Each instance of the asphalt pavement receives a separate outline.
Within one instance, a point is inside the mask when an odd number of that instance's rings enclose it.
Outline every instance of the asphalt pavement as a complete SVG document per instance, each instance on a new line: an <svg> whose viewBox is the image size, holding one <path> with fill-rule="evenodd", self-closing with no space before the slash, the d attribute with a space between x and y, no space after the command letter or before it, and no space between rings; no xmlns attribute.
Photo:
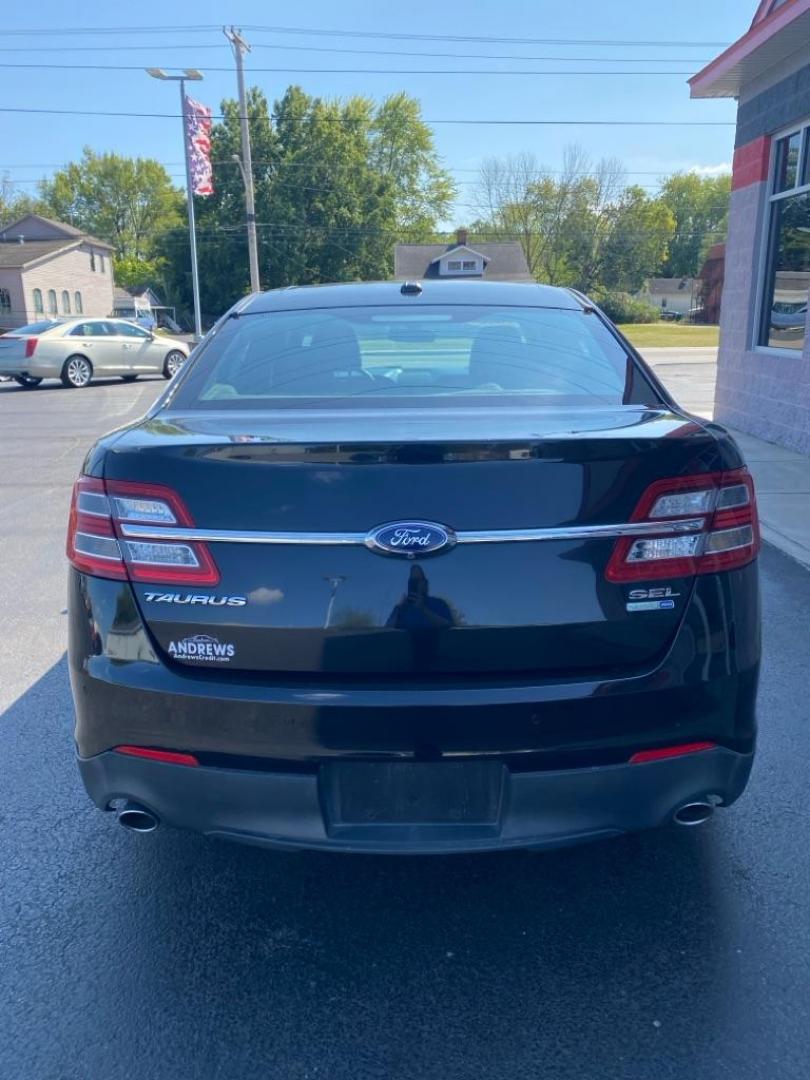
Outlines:
<svg viewBox="0 0 810 1080"><path fill-rule="evenodd" d="M810 1073L810 814L807 804L810 573L771 547L762 556L765 639L760 750L749 790L738 804L698 830L672 829L558 852L422 858L267 852L163 830L147 837L127 834L88 802L72 761L72 713L65 661L64 530L71 482L92 439L142 411L166 383L155 381L27 392L0 384L0 1058L0 1080L242 1080L288 1078L440 1080L805 1080Z"/></svg>

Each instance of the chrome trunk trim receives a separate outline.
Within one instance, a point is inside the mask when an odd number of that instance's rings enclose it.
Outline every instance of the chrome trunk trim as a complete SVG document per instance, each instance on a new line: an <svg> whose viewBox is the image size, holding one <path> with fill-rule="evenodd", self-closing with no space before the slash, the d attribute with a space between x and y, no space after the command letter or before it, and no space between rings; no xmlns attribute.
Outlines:
<svg viewBox="0 0 810 1080"><path fill-rule="evenodd" d="M705 518L677 520L540 528L470 531L459 531L454 534L458 544L476 544L578 540L606 538L662 536L699 533L704 529ZM118 526L122 538L173 541L194 541L208 543L226 543L319 546L364 546L368 544L369 533L349 532L270 532L121 524Z"/></svg>

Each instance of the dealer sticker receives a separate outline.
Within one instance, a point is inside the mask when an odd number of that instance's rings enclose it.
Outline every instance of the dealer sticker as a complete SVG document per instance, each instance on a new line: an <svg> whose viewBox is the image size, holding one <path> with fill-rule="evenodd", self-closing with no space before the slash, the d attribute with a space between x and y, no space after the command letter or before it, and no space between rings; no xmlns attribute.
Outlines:
<svg viewBox="0 0 810 1080"><path fill-rule="evenodd" d="M220 642L218 638L202 633L176 641L171 641L168 646L168 652L175 659L207 663L229 663L235 655L235 646L231 643Z"/></svg>

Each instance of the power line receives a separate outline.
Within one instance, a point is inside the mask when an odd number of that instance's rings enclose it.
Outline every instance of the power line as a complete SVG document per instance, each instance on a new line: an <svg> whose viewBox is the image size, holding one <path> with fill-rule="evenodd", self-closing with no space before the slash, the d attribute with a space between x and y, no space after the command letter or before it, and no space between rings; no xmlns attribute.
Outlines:
<svg viewBox="0 0 810 1080"><path fill-rule="evenodd" d="M361 30L291 27L253 24L244 26L245 30L264 33L335 37L352 37L394 40L444 41L510 45L517 44L544 45L548 44L573 45L631 46L687 48L709 47L714 48L726 47L729 42L707 41L691 41L627 39L505 37L465 35L423 34ZM4 37L41 36L85 36L127 34L145 34L150 36L168 33L202 33L219 32L222 28L216 24L195 24L197 25L149 26L64 27L3 28Z"/></svg>
<svg viewBox="0 0 810 1080"><path fill-rule="evenodd" d="M36 37L47 36L87 36L137 33L150 35L166 33L192 33L221 32L221 24L195 24L197 25L151 26L139 26L78 27L74 26L56 28L39 26L34 28L3 28L3 37L32 36Z"/></svg>
<svg viewBox="0 0 810 1080"><path fill-rule="evenodd" d="M124 51L134 51L149 52L151 56L158 50L164 49L168 50L183 49L189 48L189 42L181 42L168 44L160 42L156 43L150 42L149 44L133 45L118 45L114 44L94 45L71 44L70 49L71 54L86 52L102 52L106 53ZM26 46L0 46L0 53L13 53L34 52L38 54L46 52L64 53L68 50L63 46L45 46L38 44ZM195 42L193 46L194 50L203 49L213 49L222 50L228 47L219 43L207 43ZM266 48L271 46L265 45L261 48Z"/></svg>
<svg viewBox="0 0 810 1080"><path fill-rule="evenodd" d="M335 194L344 192L342 188L325 185L303 185L294 180L274 180L273 189L279 188L283 189L292 188L298 191ZM483 214L498 212L498 206L493 207L490 211L482 199L479 203L453 201L454 209L468 210ZM40 183L40 178L22 179L6 179L5 182L11 186L18 186ZM703 212L727 210L728 206L726 202L705 204L702 208ZM628 185L645 189L649 193L658 194L662 192L662 187L653 185ZM184 174L169 174L175 179L184 179ZM530 195L526 201L530 202Z"/></svg>
<svg viewBox="0 0 810 1080"><path fill-rule="evenodd" d="M0 164L0 170L16 168L63 168L66 163L61 161L48 163L34 162ZM621 170L625 176L657 176L668 175L665 170ZM293 168L306 168L311 167L311 162L284 162L282 166L286 169ZM480 173L480 168L470 167L450 167L450 172ZM541 168L537 171L541 174L560 175L567 174L567 170ZM572 175L581 176L594 176L599 174L592 170L574 170ZM254 159L253 165L263 165L268 166L277 165L278 161ZM182 161L159 162L166 168L184 165ZM231 160L213 160L214 166L229 165L234 164ZM675 169L671 172L689 173L697 171L693 169ZM457 181L457 183L476 183L479 181ZM730 163L726 172L731 173Z"/></svg>
<svg viewBox="0 0 810 1080"><path fill-rule="evenodd" d="M259 67L251 66L250 73L307 74L332 75L337 74L396 76L400 75L463 76L598 76L670 76L685 77L693 74L693 69L681 71L595 70L506 70L484 69L402 69L380 68L327 68ZM74 70L135 71L143 73L143 65L68 64L38 63L10 63L0 62L0 69ZM232 70L228 67L206 65L206 72L227 72ZM165 69L181 71L181 67L167 65Z"/></svg>
<svg viewBox="0 0 810 1080"><path fill-rule="evenodd" d="M566 56L523 56L511 54L473 53L371 49L343 48L307 45L288 45L275 43L259 43L255 48L292 51L336 53L342 54L402 56L430 58L483 59L529 62L556 62L577 63L581 62L632 63L675 63L706 64L709 60L701 60L690 57L617 57L597 56L576 57Z"/></svg>
<svg viewBox="0 0 810 1080"><path fill-rule="evenodd" d="M729 42L705 41L644 40L638 39L551 38L505 37L401 33L376 31L268 26L255 24L244 27L249 31L312 36L351 37L397 40L444 41L514 45L545 45L549 44L574 45L669 47L697 48L701 47L722 48L727 46Z"/></svg>
<svg viewBox="0 0 810 1080"><path fill-rule="evenodd" d="M598 126L685 127L735 127L735 121L616 120L587 120L565 119L522 120L514 119L457 118L445 119L424 119L423 122L429 125L496 126ZM54 109L23 107L9 107L1 106L0 112L33 115L61 115L123 118L180 119L180 114L168 113L71 109ZM350 124L360 122L351 117L329 116L323 120ZM290 122L290 118L270 114L266 119ZM222 114L213 114L212 119L221 120L227 118ZM300 122L308 122L309 117L303 117Z"/></svg>
<svg viewBox="0 0 810 1080"><path fill-rule="evenodd" d="M274 43L258 43L254 48L287 51L379 56L400 56L418 58L434 58L467 60L476 59L527 62L553 62L576 63L592 62L605 63L688 63L694 65L702 65L710 61L691 57L571 56L531 56L507 54L396 50L388 49L363 49ZM87 52L119 52L132 51L149 52L152 56L156 50L173 50L189 48L189 42L165 43L134 45L73 45L70 50L72 54ZM38 44L27 46L0 46L0 53L48 52L65 53L65 46L43 46ZM227 47L217 43L206 43L194 42L193 49L221 50Z"/></svg>

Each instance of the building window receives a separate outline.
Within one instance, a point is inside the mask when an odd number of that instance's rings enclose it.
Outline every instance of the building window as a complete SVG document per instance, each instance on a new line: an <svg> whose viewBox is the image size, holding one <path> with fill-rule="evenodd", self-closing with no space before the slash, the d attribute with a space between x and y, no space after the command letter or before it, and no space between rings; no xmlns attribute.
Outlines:
<svg viewBox="0 0 810 1080"><path fill-rule="evenodd" d="M35 313L40 314L44 313L43 300L42 293L40 289L37 288L33 290L33 300Z"/></svg>
<svg viewBox="0 0 810 1080"><path fill-rule="evenodd" d="M481 273L479 260L471 259L459 259L449 259L446 264L446 271L449 273Z"/></svg>
<svg viewBox="0 0 810 1080"><path fill-rule="evenodd" d="M95 255L93 249L90 252L90 265L91 271L96 271Z"/></svg>
<svg viewBox="0 0 810 1080"><path fill-rule="evenodd" d="M11 299L9 290L5 288L0 288L0 314L6 314L11 312Z"/></svg>
<svg viewBox="0 0 810 1080"><path fill-rule="evenodd" d="M62 304L62 314L71 314L70 294L67 290L63 290L61 298Z"/></svg>
<svg viewBox="0 0 810 1080"><path fill-rule="evenodd" d="M762 346L801 352L805 345L808 297L810 285L810 169L808 165L808 151L810 147L810 126L792 132L774 141L771 192L769 196L767 252L763 285L763 302L757 343Z"/></svg>
<svg viewBox="0 0 810 1080"><path fill-rule="evenodd" d="M48 291L48 313L54 315L58 315L57 299L57 295L55 290L52 289Z"/></svg>
<svg viewBox="0 0 810 1080"><path fill-rule="evenodd" d="M99 256L100 263L99 268L102 275L105 271L105 258L102 252Z"/></svg>
<svg viewBox="0 0 810 1080"><path fill-rule="evenodd" d="M76 291L74 294L74 302L75 310L76 314L83 314L82 296L80 292Z"/></svg>

